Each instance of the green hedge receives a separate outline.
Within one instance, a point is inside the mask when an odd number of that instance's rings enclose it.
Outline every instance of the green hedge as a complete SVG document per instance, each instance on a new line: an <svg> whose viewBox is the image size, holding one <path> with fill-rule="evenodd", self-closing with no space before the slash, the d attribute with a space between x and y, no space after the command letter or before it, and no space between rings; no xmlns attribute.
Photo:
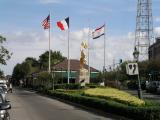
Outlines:
<svg viewBox="0 0 160 120"><path fill-rule="evenodd" d="M51 96L66 100L71 102L83 105L88 107L92 107L93 108L102 110L106 112L115 114L123 116L134 119L135 120L160 120L160 106L156 106L140 107L135 107L124 105L124 104L113 101L102 99L91 97L83 96L75 94L69 94L60 92L52 91L45 91L45 93Z"/></svg>
<svg viewBox="0 0 160 120"><path fill-rule="evenodd" d="M80 89L81 87L82 86L78 83L75 84L75 83L71 84L55 84L54 88L57 89L70 89L68 90Z"/></svg>
<svg viewBox="0 0 160 120"><path fill-rule="evenodd" d="M101 85L94 83L90 83L86 84L86 87L93 88L101 87L99 86Z"/></svg>

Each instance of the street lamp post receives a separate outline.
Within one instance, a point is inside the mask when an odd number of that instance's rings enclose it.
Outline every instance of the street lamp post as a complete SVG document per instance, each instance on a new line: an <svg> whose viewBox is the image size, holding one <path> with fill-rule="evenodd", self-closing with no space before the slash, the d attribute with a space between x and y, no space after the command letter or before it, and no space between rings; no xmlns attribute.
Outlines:
<svg viewBox="0 0 160 120"><path fill-rule="evenodd" d="M54 74L55 70L54 67L52 70L51 68L51 72L52 84L52 88L54 92L54 84L55 74L54 76L55 72Z"/></svg>
<svg viewBox="0 0 160 120"><path fill-rule="evenodd" d="M139 74L138 72L138 96L141 100L142 99L142 95L141 84ZM135 48L133 54L134 58L138 65L139 56L139 52L135 46Z"/></svg>
<svg viewBox="0 0 160 120"><path fill-rule="evenodd" d="M61 84L63 84L63 70L62 72L63 68L61 68Z"/></svg>

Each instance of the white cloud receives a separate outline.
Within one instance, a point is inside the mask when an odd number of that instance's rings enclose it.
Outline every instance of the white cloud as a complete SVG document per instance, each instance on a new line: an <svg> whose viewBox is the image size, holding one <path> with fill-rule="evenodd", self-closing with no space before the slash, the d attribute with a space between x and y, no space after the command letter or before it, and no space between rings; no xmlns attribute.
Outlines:
<svg viewBox="0 0 160 120"><path fill-rule="evenodd" d="M160 35L160 27L155 27L154 29L154 33L156 37L159 37Z"/></svg>
<svg viewBox="0 0 160 120"><path fill-rule="evenodd" d="M7 32L5 35L7 39L7 43L6 45L9 49L9 50L13 52L13 55L7 66L1 68L8 74L11 74L13 68L17 63L21 63L27 57L33 57L38 58L40 54L41 54L45 51L48 50L48 40L47 33L43 32L44 33L32 32L15 32L8 34ZM124 60L132 59L132 55L134 39L134 34L132 33L127 33L129 34L125 36L107 37L106 42L106 64L108 65L112 64L113 60L114 59L118 61L121 57ZM102 70L104 53L103 50L103 37L99 39L94 40L90 39L90 44L91 48L90 53L90 65L98 69ZM70 58L73 59L79 59L80 57L80 47L81 41L87 40L88 36L88 28L84 28L84 29L71 32L70 35ZM61 51L62 54L67 57L67 50L68 46L67 45L67 32L61 32L56 34L54 33L51 38L51 49Z"/></svg>
<svg viewBox="0 0 160 120"><path fill-rule="evenodd" d="M114 59L116 63L120 60L118 59L128 60L132 59L133 47L133 43L131 39L128 39L128 37L113 37L111 38L112 37L108 38L107 42L106 43L106 66L111 65L113 62ZM95 44L99 44L98 45L94 47L95 48L91 50L90 55L91 56L90 60L91 60L90 62L92 66L102 70L104 58L104 53L103 40L96 42ZM121 40L118 40L119 39Z"/></svg>

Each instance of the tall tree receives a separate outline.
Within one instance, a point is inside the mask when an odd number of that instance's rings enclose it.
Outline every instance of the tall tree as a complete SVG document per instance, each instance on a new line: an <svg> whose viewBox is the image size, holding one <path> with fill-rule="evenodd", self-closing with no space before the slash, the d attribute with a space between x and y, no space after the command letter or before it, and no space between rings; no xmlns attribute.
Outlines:
<svg viewBox="0 0 160 120"><path fill-rule="evenodd" d="M3 46L3 44L6 40L6 38L2 36L0 36L0 64L5 65L6 65L6 61L10 59L12 54ZM3 72L4 71L0 70L1 72L0 77L3 76Z"/></svg>
<svg viewBox="0 0 160 120"><path fill-rule="evenodd" d="M37 58L27 57L25 60L25 62L29 63L32 67L39 67L39 62L35 59Z"/></svg>
<svg viewBox="0 0 160 120"><path fill-rule="evenodd" d="M53 51L55 52L51 51L51 65L54 65L64 60L66 58L64 57L63 57L61 53L59 52L61 51ZM40 68L43 69L47 70L48 68L48 66L49 52L47 51L45 52L41 55L39 57Z"/></svg>
<svg viewBox="0 0 160 120"><path fill-rule="evenodd" d="M30 72L31 71L30 66L27 62L23 62L22 64L18 64L14 67L12 75L12 77L14 84L16 84L20 81L18 80L22 80L25 79Z"/></svg>
<svg viewBox="0 0 160 120"><path fill-rule="evenodd" d="M11 55L7 49L2 45L6 40L7 39L1 36L0 37L0 64L6 65L6 61L10 59Z"/></svg>

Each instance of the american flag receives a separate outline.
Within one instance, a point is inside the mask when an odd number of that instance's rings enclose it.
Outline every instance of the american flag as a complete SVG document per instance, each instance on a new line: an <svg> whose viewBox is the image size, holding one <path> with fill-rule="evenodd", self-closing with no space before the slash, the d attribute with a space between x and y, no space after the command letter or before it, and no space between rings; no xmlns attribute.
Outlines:
<svg viewBox="0 0 160 120"><path fill-rule="evenodd" d="M42 23L43 28L44 26L44 29L49 29L50 27L50 15L48 15L48 16Z"/></svg>

